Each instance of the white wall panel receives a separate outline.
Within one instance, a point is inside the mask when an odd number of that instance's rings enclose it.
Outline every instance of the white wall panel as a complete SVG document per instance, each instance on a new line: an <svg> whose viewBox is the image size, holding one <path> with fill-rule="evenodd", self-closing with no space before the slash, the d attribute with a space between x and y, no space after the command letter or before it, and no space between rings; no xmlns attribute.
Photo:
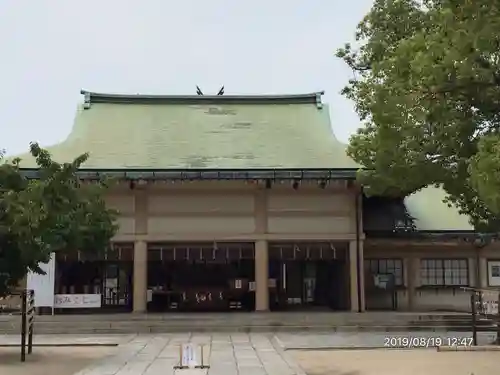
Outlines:
<svg viewBox="0 0 500 375"><path fill-rule="evenodd" d="M225 195L217 194L173 194L171 195L150 195L149 200L149 213L154 215L178 213L249 213L253 213L254 207L254 199L252 195L237 195L229 194Z"/></svg>
<svg viewBox="0 0 500 375"><path fill-rule="evenodd" d="M177 233L181 234L190 233L217 233L232 234L253 233L255 226L253 217L238 216L232 217L208 217L184 216L182 217L150 217L148 220L148 232L154 234L173 234Z"/></svg>
<svg viewBox="0 0 500 375"><path fill-rule="evenodd" d="M347 217L324 216L316 217L282 217L272 216L268 218L268 227L270 233L320 233L324 234L328 233L337 234L346 234L352 232L351 218Z"/></svg>

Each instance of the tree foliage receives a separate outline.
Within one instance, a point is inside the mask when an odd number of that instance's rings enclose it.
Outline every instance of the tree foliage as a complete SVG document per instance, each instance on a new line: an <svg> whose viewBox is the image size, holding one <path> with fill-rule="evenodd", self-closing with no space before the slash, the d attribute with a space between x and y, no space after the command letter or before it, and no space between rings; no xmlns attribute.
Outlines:
<svg viewBox="0 0 500 375"><path fill-rule="evenodd" d="M105 251L117 229L115 224L116 212L106 208L102 195L106 183L92 184L84 184L78 178L76 172L88 157L87 153L68 163L60 164L53 161L47 151L42 149L36 144L30 144L30 152L35 157L39 168L39 178L35 180L24 178L19 167L19 160L7 163L0 164L0 296L19 284L29 271L41 273L38 263L49 261L51 252L74 252L79 251L90 253Z"/></svg>
<svg viewBox="0 0 500 375"><path fill-rule="evenodd" d="M336 52L354 71L354 77L343 90L343 94L354 101L356 110L365 125L351 138L347 153L367 169L359 173L370 194L405 196L429 185L441 185L449 195L448 203L456 205L461 212L470 216L472 224L479 230L498 230L500 207L500 159L498 155L500 143L500 2L496 0L376 0L372 8L357 27L355 47L349 44Z"/></svg>

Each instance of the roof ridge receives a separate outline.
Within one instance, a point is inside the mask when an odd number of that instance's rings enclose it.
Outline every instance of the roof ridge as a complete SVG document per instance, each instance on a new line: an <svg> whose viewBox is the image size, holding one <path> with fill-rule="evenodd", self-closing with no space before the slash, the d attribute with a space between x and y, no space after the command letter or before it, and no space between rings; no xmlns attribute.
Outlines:
<svg viewBox="0 0 500 375"><path fill-rule="evenodd" d="M194 103L217 104L306 104L316 104L320 110L322 106L321 98L325 91L302 94L274 95L156 95L134 94L114 94L93 92L85 90L81 90L81 94L86 98L84 100L85 108L90 108L92 103L129 104L185 104Z"/></svg>

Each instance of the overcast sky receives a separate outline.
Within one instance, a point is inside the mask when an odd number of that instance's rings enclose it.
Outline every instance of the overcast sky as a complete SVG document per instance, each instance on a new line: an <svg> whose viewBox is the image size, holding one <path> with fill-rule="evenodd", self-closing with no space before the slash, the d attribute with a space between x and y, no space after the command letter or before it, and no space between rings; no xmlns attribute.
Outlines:
<svg viewBox="0 0 500 375"><path fill-rule="evenodd" d="M372 0L331 1L323 0L257 0L247 1L225 0L145 0L141 1L123 0L0 0L0 44L1 48L0 91L0 148L5 148L10 155L26 151L30 141L37 141L46 146L63 140L70 132L77 104L82 101L80 90L122 93L194 94L196 84L207 94L216 92L224 84L226 94L302 93L325 90L324 101L330 104L333 129L340 140L346 141L360 124L351 103L339 95L339 91L351 76L351 72L334 55L335 49L352 40L356 25L370 8Z"/></svg>

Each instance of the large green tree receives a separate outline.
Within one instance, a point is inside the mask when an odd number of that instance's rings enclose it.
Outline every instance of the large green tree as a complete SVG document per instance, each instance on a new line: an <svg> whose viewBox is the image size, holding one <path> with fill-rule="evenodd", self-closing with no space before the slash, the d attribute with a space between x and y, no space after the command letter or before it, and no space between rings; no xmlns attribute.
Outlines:
<svg viewBox="0 0 500 375"><path fill-rule="evenodd" d="M356 44L347 44L337 53L355 73L342 93L353 101L364 126L351 138L347 153L367 169L359 173L370 194L405 196L429 185L441 185L449 195L448 203L456 205L461 212L471 216L471 223L479 230L498 230L500 207L500 83L500 2L496 0L376 0L372 8L357 27Z"/></svg>
<svg viewBox="0 0 500 375"><path fill-rule="evenodd" d="M115 224L116 212L106 208L102 195L106 183L90 184L81 183L76 173L79 168L88 158L87 154L81 155L71 162L60 164L53 161L47 151L42 149L36 144L31 144L30 151L35 158L39 168L39 178L29 180L22 176L18 161L0 163L0 296L17 286L29 271L41 272L37 264L49 261L51 252L76 252L95 253L106 251L117 228Z"/></svg>

